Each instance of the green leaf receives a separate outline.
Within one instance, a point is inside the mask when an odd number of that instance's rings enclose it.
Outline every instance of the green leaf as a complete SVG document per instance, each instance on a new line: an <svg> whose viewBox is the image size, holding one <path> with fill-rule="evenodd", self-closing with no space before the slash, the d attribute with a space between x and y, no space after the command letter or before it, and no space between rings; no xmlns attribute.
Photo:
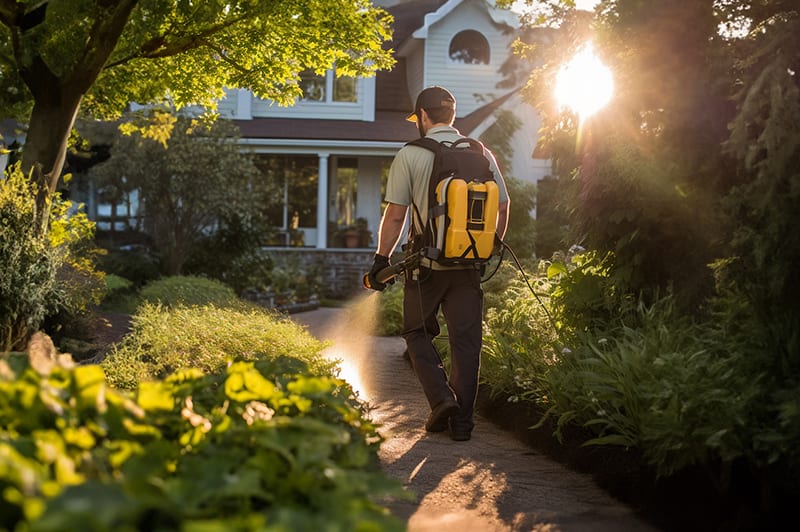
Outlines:
<svg viewBox="0 0 800 532"><path fill-rule="evenodd" d="M156 411L161 410L170 411L175 408L175 398L170 390L160 382L142 382L139 386L137 396L137 404L146 411Z"/></svg>
<svg viewBox="0 0 800 532"><path fill-rule="evenodd" d="M553 262L548 266L547 271L547 278L552 279L560 275L568 275L568 270L565 264L560 262Z"/></svg>

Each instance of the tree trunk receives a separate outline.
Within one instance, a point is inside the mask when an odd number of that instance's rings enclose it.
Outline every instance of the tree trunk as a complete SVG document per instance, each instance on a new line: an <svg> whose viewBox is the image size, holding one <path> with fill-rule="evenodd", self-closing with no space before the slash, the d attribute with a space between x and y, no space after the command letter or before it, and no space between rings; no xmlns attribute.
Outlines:
<svg viewBox="0 0 800 532"><path fill-rule="evenodd" d="M37 100L32 111L22 157L23 172L31 172L31 177L39 186L37 197L37 227L43 233L47 231L50 200L56 189L65 163L67 144L82 98L82 94L70 94L65 90L53 87L51 96L45 100Z"/></svg>

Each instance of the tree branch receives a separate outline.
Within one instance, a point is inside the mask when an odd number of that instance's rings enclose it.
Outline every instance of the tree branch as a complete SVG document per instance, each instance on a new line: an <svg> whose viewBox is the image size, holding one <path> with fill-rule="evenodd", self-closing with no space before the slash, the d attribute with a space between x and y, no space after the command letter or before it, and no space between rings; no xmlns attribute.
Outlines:
<svg viewBox="0 0 800 532"><path fill-rule="evenodd" d="M170 41L169 32L154 37L142 44L138 51L108 64L104 68L109 69L140 58L153 59L171 57L202 46L208 44L207 38L247 19L247 16L241 16L226 21L223 23L211 26L201 31L188 35L174 37L175 41Z"/></svg>
<svg viewBox="0 0 800 532"><path fill-rule="evenodd" d="M67 82L78 86L86 85L84 91L90 87L104 67L127 23L131 13L138 3L138 0L119 0L109 11L105 16L98 16L89 40L86 45L86 54L80 64L80 68L76 68L70 76Z"/></svg>

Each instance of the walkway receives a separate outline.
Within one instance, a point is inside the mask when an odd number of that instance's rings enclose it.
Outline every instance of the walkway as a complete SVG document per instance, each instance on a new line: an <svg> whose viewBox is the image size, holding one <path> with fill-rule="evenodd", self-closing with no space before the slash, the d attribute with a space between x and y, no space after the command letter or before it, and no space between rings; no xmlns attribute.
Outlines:
<svg viewBox="0 0 800 532"><path fill-rule="evenodd" d="M422 428L429 409L415 376L402 356L404 341L400 338L370 336L372 310L365 302L357 310L325 308L293 315L293 319L302 324L317 338L334 341L327 354L342 360L342 377L350 382L373 409L370 416L381 425L381 432L385 438L379 456L386 472L404 483L416 496L416 501L392 503L393 513L406 520L410 532L534 531L551 532L561 531L622 532L655 530L626 507L598 488L588 476L574 472L525 445L479 416L470 442L453 442L446 434L428 434Z"/></svg>

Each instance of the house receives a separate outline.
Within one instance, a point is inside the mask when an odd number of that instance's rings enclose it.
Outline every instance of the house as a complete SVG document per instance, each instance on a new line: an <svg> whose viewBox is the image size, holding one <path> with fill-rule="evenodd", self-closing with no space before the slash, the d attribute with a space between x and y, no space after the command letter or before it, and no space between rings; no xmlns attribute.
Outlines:
<svg viewBox="0 0 800 532"><path fill-rule="evenodd" d="M415 125L405 120L418 93L427 86L443 85L453 92L458 102L455 126L465 135L483 139L504 126L502 121L511 115L519 127L513 128L507 142L511 154L500 161L504 175L535 183L550 173L549 160L534 157L540 122L534 109L520 100L517 85L504 86L501 71L513 57L510 48L520 24L514 12L497 8L492 0L373 0L394 15L393 40L386 45L395 51L396 67L369 78L335 77L333 70L320 77L312 72L300 74L304 96L291 107L283 107L241 89L230 89L219 103L219 114L239 125L241 147L255 153L264 178L283 183L282 201L266 215L279 231L278 238L267 244L274 253L297 255L303 263L324 264L324 280L330 297L348 295L360 286L360 277L372 261L382 209L383 192L388 169L396 152L407 142L419 136ZM85 190L77 194L100 229L108 229L108 220L136 218L136 197L127 198L124 214L103 199L88 180L79 180ZM351 245L347 232L360 225L360 236ZM73 171L80 173L80 161L72 161Z"/></svg>
<svg viewBox="0 0 800 532"><path fill-rule="evenodd" d="M304 95L293 107L280 107L245 90L229 90L219 105L220 115L233 120L241 130L241 144L258 155L266 178L284 182L282 206L269 214L274 225L281 230L281 238L273 244L322 250L347 246L341 231L360 221L372 235L376 235L382 211L383 186L393 155L407 142L418 136L415 125L404 120L420 90L430 85L443 85L452 91L458 101L456 127L464 134L479 138L497 123L501 110L512 110L521 125L509 142L514 154L504 169L504 173L533 183L550 173L549 161L532 157L540 122L533 108L521 102L515 88L497 89L502 77L498 71L511 56L510 45L515 38L519 20L513 11L499 9L489 0L375 0L395 16L393 39L388 45L395 51L396 67L371 78L336 78L331 70L324 77L305 72L300 76ZM355 246L374 249L374 240L362 239Z"/></svg>

